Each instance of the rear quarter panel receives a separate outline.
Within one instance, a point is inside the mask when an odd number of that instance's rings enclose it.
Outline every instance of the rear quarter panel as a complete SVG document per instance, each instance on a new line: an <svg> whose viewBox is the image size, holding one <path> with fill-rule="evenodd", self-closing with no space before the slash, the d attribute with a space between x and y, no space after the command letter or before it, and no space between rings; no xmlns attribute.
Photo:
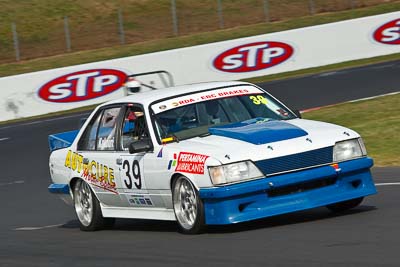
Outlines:
<svg viewBox="0 0 400 267"><path fill-rule="evenodd" d="M65 161L68 151L69 148L65 148L57 150L56 150L51 153L49 161L49 166L52 182L58 184L69 184L71 172L71 170L65 166Z"/></svg>

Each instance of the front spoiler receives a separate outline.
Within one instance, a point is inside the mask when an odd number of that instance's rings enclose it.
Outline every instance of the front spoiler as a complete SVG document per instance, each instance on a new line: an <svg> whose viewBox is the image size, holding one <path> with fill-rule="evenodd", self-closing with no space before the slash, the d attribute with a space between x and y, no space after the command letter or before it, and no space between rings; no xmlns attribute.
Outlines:
<svg viewBox="0 0 400 267"><path fill-rule="evenodd" d="M237 223L302 210L323 206L347 200L366 196L377 193L376 189L371 176L370 169L373 164L373 159L366 157L339 163L339 168L331 166L323 166L305 170L268 177L256 180L222 187L205 188L199 189L199 194L204 203L206 224L226 224ZM328 179L334 183L301 192L293 192L286 194L280 194L271 196L271 192L290 186L300 185L324 179Z"/></svg>

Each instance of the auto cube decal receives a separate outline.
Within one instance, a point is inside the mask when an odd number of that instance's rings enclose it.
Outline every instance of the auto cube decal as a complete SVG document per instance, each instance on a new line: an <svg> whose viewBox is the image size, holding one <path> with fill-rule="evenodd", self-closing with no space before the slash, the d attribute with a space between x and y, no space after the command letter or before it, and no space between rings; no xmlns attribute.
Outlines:
<svg viewBox="0 0 400 267"><path fill-rule="evenodd" d="M378 28L374 31L373 36L374 40L380 43L392 45L399 45L400 43L400 19L396 19L386 23Z"/></svg>
<svg viewBox="0 0 400 267"><path fill-rule="evenodd" d="M77 173L77 177L78 175L91 184L108 191L115 193L117 193L115 180L114 173L114 169L100 162L93 160L87 162L89 163L84 163L83 158L85 157L81 154L68 150L65 160L64 166L69 169Z"/></svg>
<svg viewBox="0 0 400 267"><path fill-rule="evenodd" d="M91 69L67 74L56 78L48 82L41 87L38 92L38 96L45 101L59 103L66 103L84 101L103 96L111 93L121 88L126 80L127 76L124 72L113 69Z"/></svg>
<svg viewBox="0 0 400 267"><path fill-rule="evenodd" d="M266 42L256 42L238 46L225 51L217 56L213 61L213 67L220 71L234 73L241 73L261 70L273 67L288 60L294 54L294 48L289 44L281 42L268 41Z"/></svg>

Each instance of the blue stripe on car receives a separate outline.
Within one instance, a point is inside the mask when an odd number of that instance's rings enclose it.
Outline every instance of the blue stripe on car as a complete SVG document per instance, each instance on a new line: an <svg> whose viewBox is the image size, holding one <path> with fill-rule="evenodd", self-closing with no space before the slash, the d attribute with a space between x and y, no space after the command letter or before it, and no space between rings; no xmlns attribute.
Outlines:
<svg viewBox="0 0 400 267"><path fill-rule="evenodd" d="M48 188L48 189L50 193L63 194L69 194L70 190L69 189L69 185L67 184L50 184Z"/></svg>
<svg viewBox="0 0 400 267"><path fill-rule="evenodd" d="M221 126L211 127L209 128L209 132L214 135L237 139L257 145L286 140L303 136L307 136L307 132L302 129L298 127L283 121L265 121L261 118L257 118L250 120Z"/></svg>

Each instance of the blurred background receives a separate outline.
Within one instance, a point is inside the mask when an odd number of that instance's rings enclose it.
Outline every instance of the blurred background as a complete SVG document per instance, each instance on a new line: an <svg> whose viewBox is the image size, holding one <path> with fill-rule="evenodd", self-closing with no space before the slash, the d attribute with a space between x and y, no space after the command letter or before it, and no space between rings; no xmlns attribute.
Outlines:
<svg viewBox="0 0 400 267"><path fill-rule="evenodd" d="M131 44L151 40L231 28L239 26L278 21L330 12L349 10L391 2L399 2L395 0L87 0L83 1L73 0L40 0L26 1L0 0L0 63L4 63L80 51L127 44Z"/></svg>

